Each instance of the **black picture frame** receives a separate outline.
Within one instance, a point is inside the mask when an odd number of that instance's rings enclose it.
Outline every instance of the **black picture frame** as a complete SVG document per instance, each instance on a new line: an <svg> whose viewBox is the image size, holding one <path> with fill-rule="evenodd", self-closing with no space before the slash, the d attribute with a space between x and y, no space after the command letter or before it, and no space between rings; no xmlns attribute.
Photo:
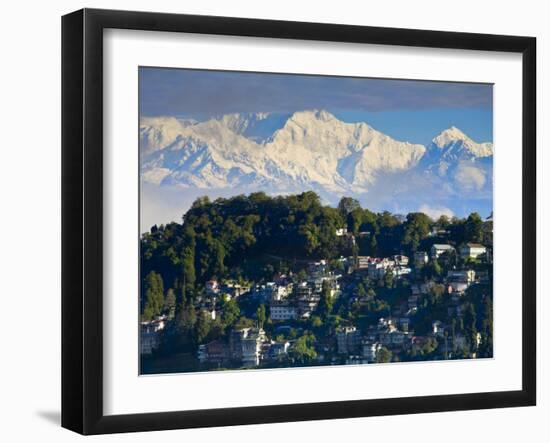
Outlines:
<svg viewBox="0 0 550 443"><path fill-rule="evenodd" d="M524 37L309 23L141 12L83 9L64 16L62 20L62 426L82 434L96 434L311 420L525 406L536 405L536 38ZM522 120L523 195L522 232L522 390L493 392L299 404L291 404L122 415L105 415L103 411L103 302L102 298L103 238L103 87L103 31L108 28L255 37L377 44L415 47L446 48L517 53L522 54L523 75Z"/></svg>

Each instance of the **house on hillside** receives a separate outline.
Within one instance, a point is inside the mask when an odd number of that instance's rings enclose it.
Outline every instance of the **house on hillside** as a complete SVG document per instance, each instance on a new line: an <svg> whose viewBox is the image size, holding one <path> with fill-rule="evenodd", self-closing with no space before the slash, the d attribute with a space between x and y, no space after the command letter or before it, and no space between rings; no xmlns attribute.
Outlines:
<svg viewBox="0 0 550 443"><path fill-rule="evenodd" d="M427 252L423 251L416 251L414 254L414 263L416 267L421 267L427 264L428 262L428 256Z"/></svg>
<svg viewBox="0 0 550 443"><path fill-rule="evenodd" d="M336 332L337 348L339 354L348 354L353 353L357 351L360 344L361 339L361 335L359 331L353 326L340 327Z"/></svg>
<svg viewBox="0 0 550 443"><path fill-rule="evenodd" d="M460 255L462 259L473 258L478 258L479 256L486 255L487 251L486 247L480 244L476 243L467 243L459 248Z"/></svg>
<svg viewBox="0 0 550 443"><path fill-rule="evenodd" d="M446 253L450 253L455 251L454 247L448 244L435 244L431 246L430 254L432 259L436 259L440 257L442 254Z"/></svg>

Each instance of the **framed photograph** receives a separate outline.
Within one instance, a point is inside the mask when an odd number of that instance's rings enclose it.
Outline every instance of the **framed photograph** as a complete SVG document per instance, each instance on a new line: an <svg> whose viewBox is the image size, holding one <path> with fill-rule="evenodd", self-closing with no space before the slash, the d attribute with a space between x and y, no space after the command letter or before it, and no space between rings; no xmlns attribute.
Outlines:
<svg viewBox="0 0 550 443"><path fill-rule="evenodd" d="M233 18L84 9L62 17L62 170L63 174L62 247L62 426L83 434L92 434L522 406L536 404L536 147L535 38Z"/></svg>

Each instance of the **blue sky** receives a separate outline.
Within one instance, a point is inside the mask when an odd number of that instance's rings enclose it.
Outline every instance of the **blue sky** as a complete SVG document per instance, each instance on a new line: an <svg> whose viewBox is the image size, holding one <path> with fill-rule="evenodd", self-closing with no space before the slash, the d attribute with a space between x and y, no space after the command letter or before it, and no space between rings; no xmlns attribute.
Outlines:
<svg viewBox="0 0 550 443"><path fill-rule="evenodd" d="M478 142L492 141L492 113L493 91L492 85L484 84L319 76L157 68L141 67L140 72L140 116L156 116L167 115L185 118L205 119L217 115L238 112L277 112L286 113L310 109L325 109L344 121L351 122L363 121L396 139L426 144L442 130L454 125Z"/></svg>

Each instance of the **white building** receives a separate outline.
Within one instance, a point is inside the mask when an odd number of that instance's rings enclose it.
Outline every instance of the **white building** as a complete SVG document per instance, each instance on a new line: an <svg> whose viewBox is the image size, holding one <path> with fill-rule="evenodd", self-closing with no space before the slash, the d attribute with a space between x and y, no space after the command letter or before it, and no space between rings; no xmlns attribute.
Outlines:
<svg viewBox="0 0 550 443"><path fill-rule="evenodd" d="M358 256L357 259L356 264L356 268L360 270L361 269L368 269L369 264L371 261L371 257L367 256Z"/></svg>
<svg viewBox="0 0 550 443"><path fill-rule="evenodd" d="M403 255L394 255L392 258L397 266L407 266L409 262L409 258L407 256Z"/></svg>
<svg viewBox="0 0 550 443"><path fill-rule="evenodd" d="M394 267L392 271L395 277L400 277L404 275L410 274L412 272L411 268L402 266Z"/></svg>
<svg viewBox="0 0 550 443"><path fill-rule="evenodd" d="M263 329L251 328L246 328L241 335L240 342L240 348L243 367L251 367L259 365L261 356L261 349L262 343L266 341L266 337Z"/></svg>
<svg viewBox="0 0 550 443"><path fill-rule="evenodd" d="M482 255L486 254L487 250L485 246L475 243L468 243L462 246L461 246L459 250L461 258L465 259L470 258L476 258Z"/></svg>
<svg viewBox="0 0 550 443"><path fill-rule="evenodd" d="M455 251L454 247L448 244L433 244L430 253L432 259L436 259L440 257L443 253L448 253L453 252Z"/></svg>
<svg viewBox="0 0 550 443"><path fill-rule="evenodd" d="M378 259L374 261L371 261L368 266L368 274L369 278L374 279L379 279L385 276L387 270L392 268L392 264L389 260L385 259Z"/></svg>
<svg viewBox="0 0 550 443"><path fill-rule="evenodd" d="M297 307L290 305L287 301L283 301L273 300L270 304L270 318L274 321L282 321L295 320L298 316L298 312Z"/></svg>

